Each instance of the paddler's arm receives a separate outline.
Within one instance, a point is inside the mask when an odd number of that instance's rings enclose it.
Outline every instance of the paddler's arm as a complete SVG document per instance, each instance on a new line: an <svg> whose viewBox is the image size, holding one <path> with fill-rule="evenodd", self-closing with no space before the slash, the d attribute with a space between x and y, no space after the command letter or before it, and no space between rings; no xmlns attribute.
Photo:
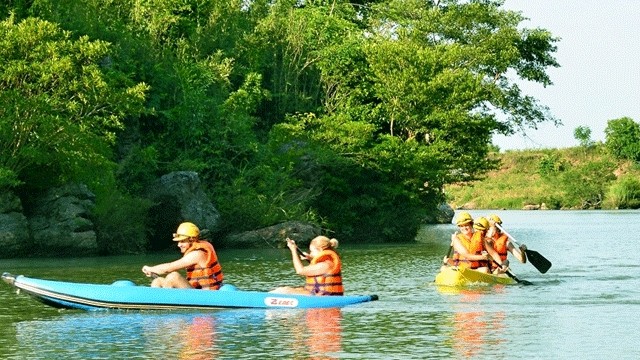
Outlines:
<svg viewBox="0 0 640 360"><path fill-rule="evenodd" d="M296 242L290 239L287 239L287 245L291 252L294 268L297 274L304 276L315 276L325 274L333 267L333 263L329 260L318 263L312 265L304 266L297 252L297 247Z"/></svg>
<svg viewBox="0 0 640 360"><path fill-rule="evenodd" d="M175 271L186 268L195 264L199 264L205 255L202 251L195 251L189 253L185 255L181 258L175 261L168 263L159 264L154 266L143 266L142 270L144 274L148 276L159 275L163 275Z"/></svg>
<svg viewBox="0 0 640 360"><path fill-rule="evenodd" d="M299 255L298 254L297 246L294 240L287 238L287 245L291 252L292 258L293 263L295 271L299 274L302 270L304 267L301 260Z"/></svg>
<svg viewBox="0 0 640 360"><path fill-rule="evenodd" d="M488 260L492 260L502 268L505 265L509 266L506 260L504 265L503 262L500 257L500 256L497 251L493 248L492 244L488 241L487 242L487 238L484 238L484 245L485 249L489 255L490 257L486 259Z"/></svg>
<svg viewBox="0 0 640 360"><path fill-rule="evenodd" d="M509 251L522 263L526 263L526 255L525 250L526 252L526 247L523 243L520 247L515 247L510 240L509 242L508 240L507 244Z"/></svg>
<svg viewBox="0 0 640 360"><path fill-rule="evenodd" d="M487 260L487 256L483 255L472 254L468 252L468 251L460 241L455 235L456 234L452 235L452 246L455 251L467 260L476 261L478 261Z"/></svg>

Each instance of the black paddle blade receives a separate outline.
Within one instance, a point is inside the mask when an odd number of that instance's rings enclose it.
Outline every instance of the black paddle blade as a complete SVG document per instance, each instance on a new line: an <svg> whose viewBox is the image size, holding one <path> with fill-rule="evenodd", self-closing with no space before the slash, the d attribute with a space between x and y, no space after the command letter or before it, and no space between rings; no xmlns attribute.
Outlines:
<svg viewBox="0 0 640 360"><path fill-rule="evenodd" d="M526 280L522 280L516 277L511 271L507 270L506 273L507 275L513 279L518 283L524 285L532 285L534 284Z"/></svg>
<svg viewBox="0 0 640 360"><path fill-rule="evenodd" d="M552 265L552 263L539 253L535 251L527 249L526 253L528 261L541 273L546 273Z"/></svg>

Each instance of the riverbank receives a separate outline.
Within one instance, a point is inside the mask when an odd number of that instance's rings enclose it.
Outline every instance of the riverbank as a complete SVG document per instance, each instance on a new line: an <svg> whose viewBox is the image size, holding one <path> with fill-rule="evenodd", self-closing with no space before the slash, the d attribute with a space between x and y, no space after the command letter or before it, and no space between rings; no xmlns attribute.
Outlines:
<svg viewBox="0 0 640 360"><path fill-rule="evenodd" d="M454 184L446 187L447 202L454 208L477 209L620 209L628 208L635 209L640 208L640 166L630 161L617 160L607 152L603 145L598 144L593 146L555 149L509 151L502 153L494 153L494 158L500 162L498 168L487 173L485 177L472 183Z"/></svg>

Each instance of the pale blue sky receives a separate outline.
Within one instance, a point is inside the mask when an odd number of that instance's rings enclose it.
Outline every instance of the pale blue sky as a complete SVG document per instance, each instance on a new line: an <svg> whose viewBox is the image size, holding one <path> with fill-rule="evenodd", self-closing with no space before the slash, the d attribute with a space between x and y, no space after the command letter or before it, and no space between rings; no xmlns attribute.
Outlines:
<svg viewBox="0 0 640 360"><path fill-rule="evenodd" d="M640 22L640 0L597 1L593 0L506 0L504 8L520 11L528 19L520 25L529 28L543 27L562 39L557 44L556 58L562 67L548 70L554 85L545 88L536 84L520 84L523 91L537 98L543 104L548 106L553 114L563 122L563 126L557 128L551 125L541 125L538 130L527 131L528 138L517 134L510 137L494 136L494 143L504 150L515 149L562 148L580 145L573 135L575 128L581 125L588 126L592 132L591 138L595 141L605 141L604 130L609 120L627 116L640 123L640 32L637 27Z"/></svg>

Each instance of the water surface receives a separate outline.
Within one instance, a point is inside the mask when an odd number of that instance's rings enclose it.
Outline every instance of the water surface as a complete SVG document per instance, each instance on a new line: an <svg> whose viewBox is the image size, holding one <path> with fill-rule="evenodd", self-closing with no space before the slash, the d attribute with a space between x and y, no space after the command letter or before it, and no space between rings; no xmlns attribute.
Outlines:
<svg viewBox="0 0 640 360"><path fill-rule="evenodd" d="M554 264L547 274L541 274L531 265L512 262L512 270L520 278L535 283L530 286L519 285L455 289L433 286L433 279L447 250L450 235L456 228L452 225L425 226L414 244L340 247L344 264L343 275L347 290L350 294L379 294L379 301L337 309L283 310L216 310L201 312L133 311L88 312L50 308L22 294L17 295L7 284L0 284L0 359L245 359L268 358L307 359L445 359L459 358L506 359L593 359L597 358L640 359L637 333L640 304L639 260L636 251L640 240L635 229L640 215L639 211L499 211L505 229L519 241L548 258ZM180 254L139 256L66 259L22 259L0 260L0 271L42 278L97 283L110 283L118 279L129 279L139 284L149 284L139 269L144 265L172 260ZM300 285L303 281L293 273L288 250L270 248L266 244L264 249L218 251L227 282L248 290L267 290L283 285ZM489 215L476 210L472 215Z"/></svg>

